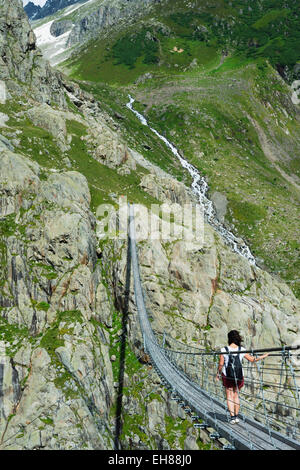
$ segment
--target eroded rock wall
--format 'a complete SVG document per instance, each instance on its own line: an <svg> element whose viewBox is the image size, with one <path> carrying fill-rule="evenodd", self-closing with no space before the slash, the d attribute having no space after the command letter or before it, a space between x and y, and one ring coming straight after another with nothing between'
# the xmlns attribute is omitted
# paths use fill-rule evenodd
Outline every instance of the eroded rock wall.
<svg viewBox="0 0 300 470"><path fill-rule="evenodd" d="M41 178L41 170L38 164L8 150L0 152L1 208L0 222L1 230L1 281L0 296L2 353L1 358L2 379L1 386L1 449L31 449L112 448L109 411L113 401L113 377L109 353L110 341L109 334L99 325L103 313L104 320L111 308L102 280L101 268L97 256L97 241L95 235L95 219L89 209L90 195L86 180L81 174L73 171L57 174L49 174L47 180Z"/></svg>
<svg viewBox="0 0 300 470"><path fill-rule="evenodd" d="M51 69L48 62L44 60L40 51L36 46L36 38L30 26L21 0L0 0L0 80L5 80L7 84L8 90L22 95L24 85L31 89L30 95L38 101L51 104L53 102L65 107L65 99L60 75Z"/></svg>

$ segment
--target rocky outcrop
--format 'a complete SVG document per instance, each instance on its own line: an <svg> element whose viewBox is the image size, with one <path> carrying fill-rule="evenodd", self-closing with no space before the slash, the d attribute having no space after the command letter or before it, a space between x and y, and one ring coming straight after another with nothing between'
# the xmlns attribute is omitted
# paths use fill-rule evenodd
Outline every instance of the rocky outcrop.
<svg viewBox="0 0 300 470"><path fill-rule="evenodd" d="M293 344L300 335L300 303L286 284L257 267L250 265L247 260L231 251L209 225L204 223L204 240L186 236L189 242L174 235L168 240L145 239L140 243L139 252L142 278L148 300L148 306L153 318L153 328L160 333L164 331L175 338L180 331L180 338L187 344L204 344L217 349L227 342L227 330L235 328L238 324L247 345L252 348L281 346L283 344ZM165 180L156 178L156 193L162 192L165 203L170 185L165 186ZM122 275L124 271L125 255L115 268L115 274L124 282ZM135 343L138 333L132 324L132 342ZM169 203L175 208L173 194L169 194ZM136 224L145 226L145 217L141 217ZM176 196L181 199L183 187ZM190 197L187 191L184 202Z"/></svg>
<svg viewBox="0 0 300 470"><path fill-rule="evenodd" d="M9 90L22 95L23 91L22 86L30 87L31 95L38 101L48 103L55 102L61 106L65 106L65 100L60 75L52 70L49 65L43 58L36 46L36 38L30 26L22 5L21 0L0 0L0 80L4 80Z"/></svg>
<svg viewBox="0 0 300 470"><path fill-rule="evenodd" d="M190 189L190 192L183 183L181 183L167 175L162 176L158 176L154 174L150 174L144 176L141 181L140 185L143 189L154 197L158 200L164 203L173 204L181 204L182 206L191 202L196 203L197 201L195 196Z"/></svg>
<svg viewBox="0 0 300 470"><path fill-rule="evenodd" d="M68 135L67 132L67 119L78 119L78 117L70 113L52 109L49 105L44 104L44 105L35 106L27 111L27 115L34 125L42 128L49 132L54 138L61 151L64 152L69 149ZM84 120L79 119L80 123ZM70 135L69 141L71 137Z"/></svg>
<svg viewBox="0 0 300 470"><path fill-rule="evenodd" d="M38 12L34 12L35 15L34 18L29 14L29 18L32 19L36 19L43 18L45 17L53 14L60 10L79 2L83 0L47 0L45 4L44 4L42 8L40 8ZM27 14L30 13L27 10ZM25 9L26 11L26 6Z"/></svg>
<svg viewBox="0 0 300 470"><path fill-rule="evenodd" d="M51 25L50 32L52 36L57 37L61 36L63 34L72 29L73 24L72 21L67 20L64 20L60 21L54 21Z"/></svg>
<svg viewBox="0 0 300 470"><path fill-rule="evenodd" d="M4 379L1 383L1 395L6 398L0 404L1 421L0 432L2 449L31 449L112 448L109 411L113 401L113 378L109 350L110 343L109 336L100 326L102 302L104 306L104 321L113 305L108 304L100 266L97 262L97 243L94 230L95 220L89 209L90 197L86 179L75 171L49 175L47 180L39 178L41 170L37 164L8 150L0 152L1 230L1 282L0 297L1 323L5 328L0 335L2 350L0 360Z"/></svg>
<svg viewBox="0 0 300 470"><path fill-rule="evenodd" d="M33 20L38 18L41 10L41 8L39 5L35 5L34 3L30 1L25 5L24 9L29 19Z"/></svg>
<svg viewBox="0 0 300 470"><path fill-rule="evenodd" d="M140 0L137 2L134 0L106 0L97 4L93 5L76 20L75 25L71 32L67 43L69 47L78 43L82 43L104 31L105 29L118 24L121 20L125 20L145 11L151 4L160 2L162 0Z"/></svg>
<svg viewBox="0 0 300 470"><path fill-rule="evenodd" d="M203 347L217 350L227 343L227 334L229 330L238 328L241 332L246 346L250 348L275 347L296 344L300 334L300 304L286 284L257 267L250 265L247 260L232 252L210 226L204 223L204 238L170 236L168 240L145 238L139 243L140 269L147 309L151 317L151 325L160 339L165 332L169 343L174 349L178 348L177 339L188 346ZM154 442L154 448L169 449L171 435L180 448L191 449L199 448L199 437L195 431L179 412L177 405L172 405L150 370L141 380L136 374L126 380L130 385L131 395L124 400L124 423L132 423L122 441L125 448L146 449ZM113 248L110 242L103 246L103 258L107 259L110 253L114 253L115 264L108 268L108 277L113 280L114 292L117 303L122 311L122 297L126 280L126 255L127 247L125 242L115 241ZM172 184L171 177L166 185L166 177L152 176L148 180L154 179L156 184L147 187L157 195L162 195L163 201L172 206L175 212L178 207L174 200L175 191L177 200L188 201L190 196L188 190L183 198L184 186L178 187L178 183ZM129 342L137 357L143 356L143 340L135 307L133 285L131 285L127 331ZM137 233L146 233L147 220L144 214L141 210L136 219ZM143 382L142 390L138 388L136 383ZM138 422L140 426L133 426L133 418ZM154 400L147 404L149 394ZM278 377L274 376L272 380L276 383ZM144 419L147 412L150 419Z"/></svg>
<svg viewBox="0 0 300 470"><path fill-rule="evenodd" d="M136 169L136 162L131 152L126 143L120 135L113 128L114 123L110 117L105 115L93 98L89 101L90 96L79 91L74 87L73 94L68 93L74 104L80 108L82 114L72 113L72 112L51 108L48 104L37 105L29 109L26 114L33 124L49 132L53 137L61 152L65 152L69 150L72 139L72 134L68 132L68 121L75 121L80 123L85 131L85 135L81 134L81 140L86 142L90 154L94 159L107 166L116 170L121 174L127 174Z"/></svg>
<svg viewBox="0 0 300 470"><path fill-rule="evenodd" d="M119 344L120 332L115 325L114 303L122 305L124 279L115 270L112 258L119 258L120 252L127 248L125 242L103 243L100 250L95 237L95 220L89 209L90 197L85 177L74 171L48 174L37 163L6 149L0 154L1 208L1 288L0 295L1 315L0 322L5 325L5 333L0 335L1 346L0 365L4 378L1 389L5 398L1 406L1 449L111 449L114 429L110 411L115 398L115 380L112 369L111 346ZM153 448L171 449L171 445L180 448L198 448L198 434L174 404L170 403L166 392L161 391L159 377L146 365L139 365L136 358L134 370L126 369L125 382L131 393L123 396L123 432L121 438L121 447L142 449ZM130 319L130 339L139 326L135 317ZM135 396L142 378L143 386L138 401ZM175 419L178 423L172 430L172 441L169 435Z"/></svg>
<svg viewBox="0 0 300 470"><path fill-rule="evenodd" d="M127 174L136 169L136 165L134 159L133 159L126 143L119 138L108 126L103 123L95 122L94 125L89 128L89 133L86 139L87 143L91 150L92 155L95 159L111 168L116 169L122 174Z"/></svg>
<svg viewBox="0 0 300 470"><path fill-rule="evenodd" d="M90 209L91 197L86 178L70 167L69 171L45 168L16 150L18 143L2 135L0 141L0 368L0 449L112 449L115 430L114 406L118 397L120 346L126 335L123 401L120 443L124 449L199 449L203 438L162 388L160 380L146 358L134 301L133 283L130 287L127 313L125 300L127 251L127 240L96 239L97 221ZM247 345L252 348L292 344L299 336L299 302L286 285L232 252L210 226L204 223L204 239L192 238L188 224L184 227L186 238L178 236L177 228L168 239L145 239L139 243L140 267L147 305L154 330L186 344L218 348L225 343L228 329L239 327ZM60 79L41 59L28 23L22 15L20 2L13 0L9 3L1 1L1 69L0 96L2 105L20 90L28 99L23 110L11 114L18 124L21 118L46 131L55 142L63 159L76 132L93 157L120 173L129 173L139 164L146 169L139 185L149 194L180 212L180 205L196 201L189 190L127 146L112 118L102 112L94 97L70 83L61 84ZM64 109L64 91L72 102L73 112ZM136 220L141 232L146 218ZM59 106L49 106L53 98ZM27 86L35 87L29 95ZM126 2L129 8L134 2Z"/></svg>

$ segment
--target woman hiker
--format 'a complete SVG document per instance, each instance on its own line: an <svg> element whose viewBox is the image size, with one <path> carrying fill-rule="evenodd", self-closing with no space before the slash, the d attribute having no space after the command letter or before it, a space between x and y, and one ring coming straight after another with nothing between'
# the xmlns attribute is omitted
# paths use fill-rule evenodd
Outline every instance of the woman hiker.
<svg viewBox="0 0 300 470"><path fill-rule="evenodd" d="M239 390L244 386L244 380L242 368L242 361L244 357L251 362L256 362L265 358L269 355L268 353L261 356L255 357L247 353L242 353L246 350L240 345L243 341L238 331L237 330L233 330L228 333L228 346L221 349L221 352L226 354L219 355L220 357L216 379L219 380L221 373L223 384L226 390L227 404L230 415L230 424L235 424L239 422L238 414L240 405L239 398ZM239 350L241 353L238 354L227 354L230 352Z"/></svg>

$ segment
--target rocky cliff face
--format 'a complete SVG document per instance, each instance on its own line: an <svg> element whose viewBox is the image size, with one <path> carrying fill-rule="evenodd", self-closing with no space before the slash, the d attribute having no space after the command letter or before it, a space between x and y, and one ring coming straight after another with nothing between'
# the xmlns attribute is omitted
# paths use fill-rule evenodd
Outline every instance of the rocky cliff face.
<svg viewBox="0 0 300 470"><path fill-rule="evenodd" d="M67 7L80 2L80 0L47 0L44 6L43 6L39 15L39 18L43 18L43 17L51 15L56 12Z"/></svg>
<svg viewBox="0 0 300 470"><path fill-rule="evenodd" d="M35 46L34 38L19 1L1 2L1 53L2 61L0 89L0 376L0 449L113 449L114 443L121 340L126 335L124 388L120 445L126 449L198 449L204 447L203 438L162 388L160 381L144 356L132 285L130 289L128 320L125 303L127 241L122 239L108 240L98 235L95 208L102 202L115 202L116 196L126 193L134 186L135 192L130 194L135 202L174 202L181 204L194 200L191 191L130 148L120 134L117 124L103 110L93 96L81 90L78 85L64 82L43 60ZM291 344L299 335L299 303L288 287L233 253L210 227L205 225L204 242L185 243L175 237L166 242L146 240L139 245L142 278L155 329L185 343L218 347L225 342L228 329L238 325L249 347Z"/></svg>
<svg viewBox="0 0 300 470"><path fill-rule="evenodd" d="M50 68L48 63L42 57L41 52L37 49L35 36L24 13L22 2L18 0L13 0L9 2L2 0L0 2L0 35L1 39L0 46L0 80L5 80L8 89L16 93L22 94L22 87L26 86L30 89L30 93L36 100L49 103L54 102L62 106L65 104L60 76ZM22 85L20 88L20 81Z"/></svg>
<svg viewBox="0 0 300 470"><path fill-rule="evenodd" d="M116 300L114 283L118 280L111 269L118 254L118 244L100 246L96 236L96 219L90 208L91 198L88 181L82 174L75 170L74 154L70 151L76 128L81 130L82 143L95 163L99 160L118 175L130 173L136 169L136 163L125 143L113 129L113 124L92 97L70 83L64 88L59 86L57 75L49 68L48 82L42 94L30 88L35 84L40 87L43 82L44 72L34 71L34 80L23 84L33 60L39 53L34 46L34 38L17 0L9 4L1 4L6 21L2 23L3 38L2 57L6 59L1 79L1 112L0 165L0 375L0 411L1 415L0 442L1 449L112 449L114 437L114 410L118 372L118 355L121 330L121 314L116 308L116 304L121 308L123 294ZM138 362L127 346L127 354L132 365L126 369L125 384L135 384L142 375L148 395L145 402L153 411L158 410L157 397L150 394L153 381L159 382L149 369ZM148 446L160 446L162 438L158 436L153 417L149 423L144 413L142 431L150 430ZM124 426L120 444L126 448L134 446L142 448L146 445L137 437L131 438ZM51 91L57 86L58 105L49 106L44 98L53 96ZM135 415L135 404L127 394L123 400ZM172 421L177 415L166 402L164 410ZM15 39L7 33L12 23ZM157 419L163 424L165 417L162 413ZM180 431L176 445L180 447ZM167 438L163 445L170 448ZM41 157L44 152L50 162ZM194 445L199 434L194 433ZM59 168L51 168L55 161ZM69 104L69 111L65 106L66 100ZM72 122L73 136L69 130ZM144 163L140 155L138 163Z"/></svg>
<svg viewBox="0 0 300 470"><path fill-rule="evenodd" d="M1 124L1 132L7 132L7 137L1 136L0 161L0 250L1 282L0 293L1 395L0 408L1 420L0 431L1 449L32 449L111 448L113 441L109 413L113 400L113 379L111 361L109 356L110 340L108 332L100 326L100 309L106 319L113 306L107 296L103 281L95 233L95 219L90 210L90 194L86 178L76 171L68 171L58 174L44 170L39 164L26 156L20 146L26 126L17 131L15 125L21 118L14 114L17 108L22 113L26 110L25 101L17 106L18 99L26 99L30 111L22 122L33 122L29 128L30 141L34 136L34 122L54 133L59 148L66 146L63 119L47 103L60 106L61 113L65 112L66 99L60 78L42 58L35 46L35 37L25 17L21 2L14 0L8 3L1 0L1 109L8 113ZM20 147L21 153L15 151L15 146ZM43 120L48 109L48 118Z"/></svg>
<svg viewBox="0 0 300 470"><path fill-rule="evenodd" d="M187 242L173 237L167 241L144 240L139 243L139 253L142 283L145 290L146 306L151 316L153 329L161 340L165 332L169 348L178 350L178 340L188 346L203 347L218 349L227 343L227 334L229 330L238 328L244 338L246 346L253 349L262 347L280 347L284 344L294 344L299 337L300 331L300 303L286 285L255 266L251 266L247 260L232 252L206 223L204 229L204 244L197 240ZM123 443L137 449L150 447L167 449L170 442L187 449L198 449L199 437L189 422L184 421L184 416L161 388L154 374L150 370L142 380L142 385L138 385L141 375L135 374L127 379L126 385L130 391L130 396L124 398L124 424L126 431ZM147 190L160 195L163 202L174 205L175 196L179 204L194 200L191 194L182 184L172 179L152 174L142 184L147 186ZM109 277L114 279L115 291L114 295L121 310L125 282L126 264L126 244L116 243L113 250L118 254L116 263L111 267ZM138 357L141 353L143 343L134 302L134 294L132 285L129 304L130 312L128 323L129 342ZM146 229L145 217L139 215L136 222L141 234ZM179 429L168 421L170 416L177 416L181 422ZM111 247L109 243L104 246L104 259L108 257ZM149 393L153 395L153 401L148 404L147 399ZM266 396L273 400L273 394L266 391ZM275 384L277 379L275 375L273 379Z"/></svg>
<svg viewBox="0 0 300 470"><path fill-rule="evenodd" d="M52 23L50 30L51 35L55 37L61 36L63 34L72 29L73 25L73 24L71 21L67 20L63 21L55 22Z"/></svg>
<svg viewBox="0 0 300 470"><path fill-rule="evenodd" d="M39 16L40 11L41 13L41 8L39 5L35 5L34 3L30 1L29 4L28 2L24 8L24 9L29 19L34 20L32 19L37 19Z"/></svg>
<svg viewBox="0 0 300 470"><path fill-rule="evenodd" d="M0 155L1 169L1 345L5 352L1 359L3 374L1 393L4 398L1 403L1 449L42 448L102 448L111 447L108 412L112 401L113 380L109 351L109 335L98 325L100 305L104 306L101 290L101 271L97 258L94 219L89 210L89 191L84 177L80 173L71 172L50 175L47 181L41 179L41 168L23 156L4 150Z"/></svg>
<svg viewBox="0 0 300 470"><path fill-rule="evenodd" d="M60 10L79 2L81 0L47 0L45 4L41 7L30 2L24 8L27 15L30 20L35 20L40 19L53 14Z"/></svg>

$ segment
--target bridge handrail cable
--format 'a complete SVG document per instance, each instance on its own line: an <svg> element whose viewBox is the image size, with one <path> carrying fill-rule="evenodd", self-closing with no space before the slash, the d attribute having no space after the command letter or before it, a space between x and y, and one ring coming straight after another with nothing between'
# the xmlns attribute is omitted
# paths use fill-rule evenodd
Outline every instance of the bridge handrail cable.
<svg viewBox="0 0 300 470"><path fill-rule="evenodd" d="M210 425L238 448L251 449L280 449L285 448L300 449L299 439L295 440L292 436L298 436L300 426L298 421L286 422L287 426L293 426L291 436L282 434L276 431L277 416L273 417L275 412L271 407L284 406L292 412L299 413L299 408L276 402L265 396L268 392L264 378L264 371L262 367L258 367L252 372L251 382L247 385L251 387L256 374L259 374L255 381L260 387L261 396L256 397L263 407L264 425L256 420L256 409L253 407L253 417L243 416L244 429L234 430L220 418L226 413L225 401L215 389L216 384L208 378L213 375L212 366L208 361L212 360L215 366L219 354L227 354L222 351L215 351L199 350L193 347L194 352L173 350L159 344L152 328L146 307L141 280L135 232L134 205L129 205L129 241L131 249L131 264L133 273L136 304L144 345L144 350L150 357L156 370L163 379L176 394L193 409L201 414ZM291 363L291 352L300 349L300 346L282 346L282 347L258 349L249 349L241 352L255 355L267 352L272 356L282 357L281 365L280 386L290 384L288 390L299 402L299 388L297 384L296 370ZM188 357L193 357L195 371L188 375L184 369ZM275 422L275 429L270 427L271 422ZM194 382L195 372L199 383ZM180 361L181 356L186 358L184 362ZM245 408L251 405L245 401ZM238 355L239 351L233 352L229 353ZM206 389L202 388L201 384L206 384ZM294 382L291 390L291 380ZM182 346L189 347L182 342ZM288 370L291 375L287 376ZM287 396L287 400L291 397Z"/></svg>

